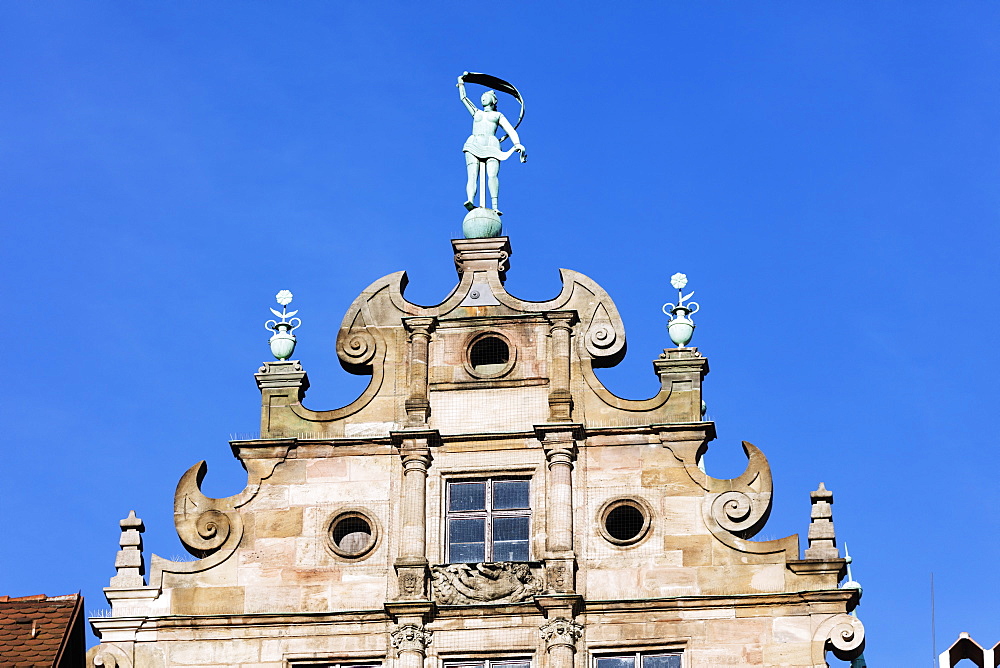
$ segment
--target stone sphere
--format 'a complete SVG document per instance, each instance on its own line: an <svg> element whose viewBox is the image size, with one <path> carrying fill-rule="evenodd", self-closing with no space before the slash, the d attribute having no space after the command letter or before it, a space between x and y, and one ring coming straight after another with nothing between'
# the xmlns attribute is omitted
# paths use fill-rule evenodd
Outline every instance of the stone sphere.
<svg viewBox="0 0 1000 668"><path fill-rule="evenodd" d="M489 238L502 236L502 224L499 216L494 210L480 207L478 207L468 212L463 221L463 234L466 239Z"/></svg>

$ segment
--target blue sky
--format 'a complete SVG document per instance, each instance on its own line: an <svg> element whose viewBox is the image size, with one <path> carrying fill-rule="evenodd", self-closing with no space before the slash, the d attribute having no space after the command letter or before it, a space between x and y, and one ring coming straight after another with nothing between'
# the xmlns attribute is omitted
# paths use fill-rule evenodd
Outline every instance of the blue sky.
<svg viewBox="0 0 1000 668"><path fill-rule="evenodd" d="M7 295L8 380L1 387L4 424L0 593L56 595L83 589L89 611L105 607L101 589L112 574L120 519L133 507L145 521L147 553L182 554L172 526L172 488L191 463L209 460L205 491L223 497L241 489L245 476L226 444L230 433L256 431L260 399L252 375L268 355L263 325L277 289L291 289L303 320L297 353L313 380L307 403L318 410L349 403L365 382L340 370L332 345L343 313L360 290L385 273L407 269L410 300L436 304L455 284L449 239L460 235L465 178L460 148L470 125L453 84L463 70L487 72L515 82L527 101L521 135L531 161L506 163L501 171L503 220L514 249L508 289L537 300L556 294L559 266L579 270L600 282L616 300L629 334L629 355L619 367L600 373L610 389L636 399L656 391L650 362L668 342L660 306L674 296L667 277L683 270L702 305L694 342L711 361L705 396L720 435L707 456L708 471L722 478L740 472L742 439L762 447L773 468L777 501L763 538L807 530L810 491L822 480L836 494L835 524L854 556L873 666L917 666L931 662L928 574L936 575L938 650L964 630L988 646L1000 641L995 608L997 546L996 315L1000 157L1000 5L988 2L510 3L485 9L471 3L247 2L204 3L10 2L0 5L0 198L5 242L0 249Z"/></svg>

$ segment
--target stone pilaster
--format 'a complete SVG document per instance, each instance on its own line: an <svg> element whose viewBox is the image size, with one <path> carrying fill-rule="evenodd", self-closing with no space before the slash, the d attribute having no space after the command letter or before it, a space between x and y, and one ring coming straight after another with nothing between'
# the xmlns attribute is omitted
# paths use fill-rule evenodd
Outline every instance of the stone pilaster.
<svg viewBox="0 0 1000 668"><path fill-rule="evenodd" d="M432 460L430 446L440 438L435 430L415 430L393 433L393 439L398 447L403 467L403 477L401 495L401 530L400 551L395 563L397 578L397 599L420 601L428 599L428 579L429 575L426 548L426 484L428 469Z"/></svg>
<svg viewBox="0 0 1000 668"><path fill-rule="evenodd" d="M409 427L425 426L430 413L430 406L428 396L428 362L431 334L436 324L436 318L430 317L403 318L403 323L408 332L409 347L408 374L408 396L405 402L406 422Z"/></svg>
<svg viewBox="0 0 1000 668"><path fill-rule="evenodd" d="M283 436L290 432L292 422L298 424L298 419L289 411L288 406L301 404L306 392L310 385L307 375L298 360L284 360L272 362L265 362L254 376L262 395L261 424L260 429L262 438Z"/></svg>
<svg viewBox="0 0 1000 668"><path fill-rule="evenodd" d="M575 577L576 563L574 550L572 472L577 450L576 439L583 429L580 425L567 424L535 425L536 436L542 444L547 462L545 485L546 498L545 511L546 542L545 549L546 587L548 591L566 593L575 591Z"/></svg>
<svg viewBox="0 0 1000 668"><path fill-rule="evenodd" d="M820 559L825 560L839 559L839 551L836 545L836 541L832 515L833 494L825 488L825 484L821 482L817 490L809 493L812 504L811 511L811 521L807 536L809 546L805 551L804 556L806 560Z"/></svg>
<svg viewBox="0 0 1000 668"><path fill-rule="evenodd" d="M572 420L573 399L570 387L571 363L571 345L573 325L577 319L576 313L571 311L556 311L545 314L550 326L549 367L550 390L548 400L550 413L548 418L552 422L563 422Z"/></svg>

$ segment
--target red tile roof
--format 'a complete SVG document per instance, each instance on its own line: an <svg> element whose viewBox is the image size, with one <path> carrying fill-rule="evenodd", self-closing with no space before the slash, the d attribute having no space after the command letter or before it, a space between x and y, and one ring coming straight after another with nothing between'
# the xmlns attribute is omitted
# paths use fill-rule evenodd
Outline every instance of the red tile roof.
<svg viewBox="0 0 1000 668"><path fill-rule="evenodd" d="M72 665L71 655L80 651L79 644L83 641L82 596L78 594L50 597L39 595L13 598L0 595L0 668L33 668ZM79 665L84 664L80 658Z"/></svg>

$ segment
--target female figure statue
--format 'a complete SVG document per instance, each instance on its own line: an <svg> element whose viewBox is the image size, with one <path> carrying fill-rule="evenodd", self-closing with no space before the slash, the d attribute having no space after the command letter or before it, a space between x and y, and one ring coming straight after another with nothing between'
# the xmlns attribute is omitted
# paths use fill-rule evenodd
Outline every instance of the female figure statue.
<svg viewBox="0 0 1000 668"><path fill-rule="evenodd" d="M521 162L525 162L527 158L525 149L515 129L503 114L497 110L498 99L494 91L490 90L481 95L482 109L477 109L466 95L464 78L466 74L457 78L460 98L473 117L473 129L463 148L467 167L467 200L464 206L471 211L477 207L473 202L478 190L483 187L479 183L482 176L486 175L492 203L492 208L498 215L499 162L508 158L515 151L519 153ZM513 148L506 151L501 151L500 142L495 135L498 128L502 128L514 143ZM485 207L485 193L480 191L480 206Z"/></svg>

